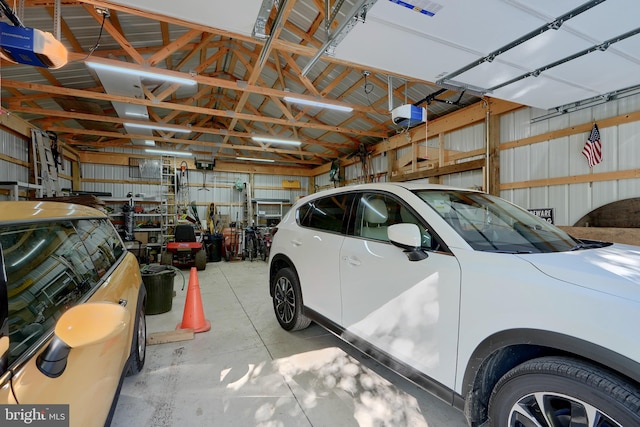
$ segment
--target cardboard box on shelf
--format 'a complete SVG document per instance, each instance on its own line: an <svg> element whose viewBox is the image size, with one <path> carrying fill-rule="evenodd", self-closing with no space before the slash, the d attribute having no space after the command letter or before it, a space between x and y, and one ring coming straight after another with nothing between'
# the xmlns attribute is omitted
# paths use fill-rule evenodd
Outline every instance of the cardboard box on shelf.
<svg viewBox="0 0 640 427"><path fill-rule="evenodd" d="M147 232L134 232L134 240L138 240L139 241L143 244L147 244L148 242L148 237L149 237Z"/></svg>

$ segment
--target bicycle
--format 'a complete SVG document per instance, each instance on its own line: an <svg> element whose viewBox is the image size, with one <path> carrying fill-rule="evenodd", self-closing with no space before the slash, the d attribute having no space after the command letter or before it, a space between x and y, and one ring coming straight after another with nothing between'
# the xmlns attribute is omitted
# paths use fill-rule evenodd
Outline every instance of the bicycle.
<svg viewBox="0 0 640 427"><path fill-rule="evenodd" d="M271 228L267 227L259 228L258 249L258 255L264 262L268 259L270 254L271 242L272 237L271 234Z"/></svg>
<svg viewBox="0 0 640 427"><path fill-rule="evenodd" d="M254 227L248 227L245 231L244 257L249 259L252 262L258 255L258 245L259 247L257 231Z"/></svg>

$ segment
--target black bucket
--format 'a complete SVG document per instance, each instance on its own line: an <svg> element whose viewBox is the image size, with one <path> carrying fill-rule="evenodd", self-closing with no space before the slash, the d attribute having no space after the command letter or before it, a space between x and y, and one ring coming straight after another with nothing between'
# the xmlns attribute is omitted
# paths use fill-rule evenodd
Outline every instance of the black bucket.
<svg viewBox="0 0 640 427"><path fill-rule="evenodd" d="M172 307L173 294L174 290L174 278L176 274L173 268L163 265L146 265L141 268L142 277L147 293L146 314L149 315L164 313L170 311Z"/></svg>
<svg viewBox="0 0 640 427"><path fill-rule="evenodd" d="M217 233L210 236L210 242L208 246L208 260L211 262L220 262L222 258L222 253L223 235L218 233Z"/></svg>

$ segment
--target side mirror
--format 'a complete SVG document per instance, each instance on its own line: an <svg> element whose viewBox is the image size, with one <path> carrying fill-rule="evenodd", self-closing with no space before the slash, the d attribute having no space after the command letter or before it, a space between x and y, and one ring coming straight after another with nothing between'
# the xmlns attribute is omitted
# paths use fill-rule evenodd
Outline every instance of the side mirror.
<svg viewBox="0 0 640 427"><path fill-rule="evenodd" d="M107 302L88 303L75 306L71 308L61 316L56 325L53 339L47 347L39 356L37 360L38 369L45 375L52 378L58 378L65 370L68 356L71 349L101 343L124 332L127 326L127 310L119 304Z"/></svg>
<svg viewBox="0 0 640 427"><path fill-rule="evenodd" d="M428 254L422 250L421 244L422 238L419 227L415 224L409 223L402 223L389 226L387 230L389 240L394 245L403 249L410 261L419 261L427 258Z"/></svg>

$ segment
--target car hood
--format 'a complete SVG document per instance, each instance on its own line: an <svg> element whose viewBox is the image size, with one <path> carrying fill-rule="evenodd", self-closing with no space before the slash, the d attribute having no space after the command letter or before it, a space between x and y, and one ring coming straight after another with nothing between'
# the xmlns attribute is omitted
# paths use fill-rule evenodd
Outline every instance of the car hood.
<svg viewBox="0 0 640 427"><path fill-rule="evenodd" d="M615 244L607 247L592 249L585 249L567 252L519 255L517 256L530 263L546 275L573 284L640 302L640 247L620 244Z"/></svg>

